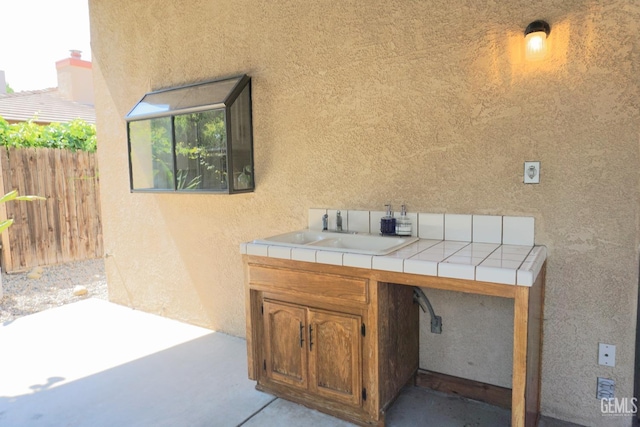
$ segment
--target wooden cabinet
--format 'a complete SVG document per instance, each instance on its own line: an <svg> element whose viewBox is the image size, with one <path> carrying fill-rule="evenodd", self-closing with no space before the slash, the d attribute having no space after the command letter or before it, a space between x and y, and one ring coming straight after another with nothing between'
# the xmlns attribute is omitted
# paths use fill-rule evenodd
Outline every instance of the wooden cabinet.
<svg viewBox="0 0 640 427"><path fill-rule="evenodd" d="M305 345L305 338L307 329L306 312L304 308L276 302L264 301L263 305L264 317L264 368L266 378L272 381L304 389L308 389L308 351Z"/></svg>
<svg viewBox="0 0 640 427"><path fill-rule="evenodd" d="M248 377L257 381L257 388L358 424L384 426L385 412L405 384L412 379L418 368L418 306L413 303L413 286L513 299L514 307L513 362L513 388L500 390L495 403L511 400L512 425L516 427L536 425L539 409L542 326L545 280L545 265L531 287L328 265L245 255ZM492 386L475 382L458 387L463 379L450 377L440 390L457 390L458 394L491 402L483 391Z"/></svg>
<svg viewBox="0 0 640 427"><path fill-rule="evenodd" d="M362 385L361 378L361 317L325 311L265 299L263 303L264 341L263 349L265 380L306 390L328 399L356 406L360 406Z"/></svg>
<svg viewBox="0 0 640 427"><path fill-rule="evenodd" d="M310 332L309 351L309 366L310 390L319 396L357 406L361 405L362 387L361 376L362 372L361 355L361 320L360 316L341 314L309 309L309 328Z"/></svg>
<svg viewBox="0 0 640 427"><path fill-rule="evenodd" d="M365 275L366 271L354 268L320 265L253 256L247 263L246 273L248 294L247 339L250 378L257 381L257 388L361 425L384 425L384 412L404 385L412 379L418 367L418 308L414 303L411 287L396 286L371 280Z"/></svg>

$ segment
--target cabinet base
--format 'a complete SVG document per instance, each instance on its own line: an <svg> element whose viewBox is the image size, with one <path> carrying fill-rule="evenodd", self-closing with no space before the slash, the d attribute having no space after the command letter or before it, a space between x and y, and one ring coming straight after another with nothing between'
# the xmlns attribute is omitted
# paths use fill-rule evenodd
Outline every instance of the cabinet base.
<svg viewBox="0 0 640 427"><path fill-rule="evenodd" d="M425 370L418 370L416 377L416 386L427 388L451 395L460 396L479 401L506 409L511 409L512 392L511 389L467 379L439 373Z"/></svg>

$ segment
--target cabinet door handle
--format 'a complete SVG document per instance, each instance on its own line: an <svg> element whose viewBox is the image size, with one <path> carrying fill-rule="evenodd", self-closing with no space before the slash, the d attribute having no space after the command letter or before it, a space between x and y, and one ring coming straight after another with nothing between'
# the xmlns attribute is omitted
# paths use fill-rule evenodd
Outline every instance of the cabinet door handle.
<svg viewBox="0 0 640 427"><path fill-rule="evenodd" d="M303 345L304 339L303 340L304 330L304 326L302 322L300 322L300 329L299 334L300 346L302 349Z"/></svg>
<svg viewBox="0 0 640 427"><path fill-rule="evenodd" d="M312 341L312 334L313 332L312 325L309 325L309 350L312 351L313 342Z"/></svg>

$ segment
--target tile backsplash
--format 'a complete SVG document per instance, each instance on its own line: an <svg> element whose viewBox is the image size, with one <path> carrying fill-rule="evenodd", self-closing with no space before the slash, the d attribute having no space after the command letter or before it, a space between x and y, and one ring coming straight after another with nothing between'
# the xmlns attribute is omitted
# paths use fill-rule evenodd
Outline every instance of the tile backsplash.
<svg viewBox="0 0 640 427"><path fill-rule="evenodd" d="M444 240L460 241L464 241L468 242L472 241L472 215L448 214L444 214Z"/></svg>
<svg viewBox="0 0 640 427"><path fill-rule="evenodd" d="M322 230L323 224L322 217L327 213L327 209L316 209L312 208L308 210L308 228L311 230Z"/></svg>
<svg viewBox="0 0 640 427"><path fill-rule="evenodd" d="M530 217L523 217L503 216L503 244L516 245L534 245L534 218Z"/></svg>
<svg viewBox="0 0 640 427"><path fill-rule="evenodd" d="M370 211L351 210L347 211L349 228L347 229L350 231L368 233L370 233Z"/></svg>
<svg viewBox="0 0 640 427"><path fill-rule="evenodd" d="M503 218L500 216L478 215L473 215L472 229L473 233L472 240L473 242L494 243L501 244L502 240Z"/></svg>
<svg viewBox="0 0 640 427"><path fill-rule="evenodd" d="M418 236L424 239L444 240L444 214L420 213L418 215L418 225L414 228L418 229Z"/></svg>
<svg viewBox="0 0 640 427"><path fill-rule="evenodd" d="M406 214L412 219L412 235L425 239L516 245L534 246L535 218L529 217L428 213L410 213ZM370 211L341 209L344 230L377 234L380 228L380 220L386 213L382 211ZM308 224L309 229L316 230L322 230L322 217L326 212L329 216L329 229L335 229L336 209L321 209L314 208L309 209Z"/></svg>

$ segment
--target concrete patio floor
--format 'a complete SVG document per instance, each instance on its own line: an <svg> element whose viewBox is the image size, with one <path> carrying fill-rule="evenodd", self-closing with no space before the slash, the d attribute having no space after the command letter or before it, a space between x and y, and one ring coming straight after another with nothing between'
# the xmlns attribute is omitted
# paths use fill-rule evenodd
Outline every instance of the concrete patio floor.
<svg viewBox="0 0 640 427"><path fill-rule="evenodd" d="M245 340L128 308L97 299L89 299L24 317L0 326L0 426L241 426L352 426L352 424L255 390L255 383L247 379ZM497 407L408 386L387 414L387 426L509 426L510 412ZM540 426L570 426L571 424L542 419Z"/></svg>

